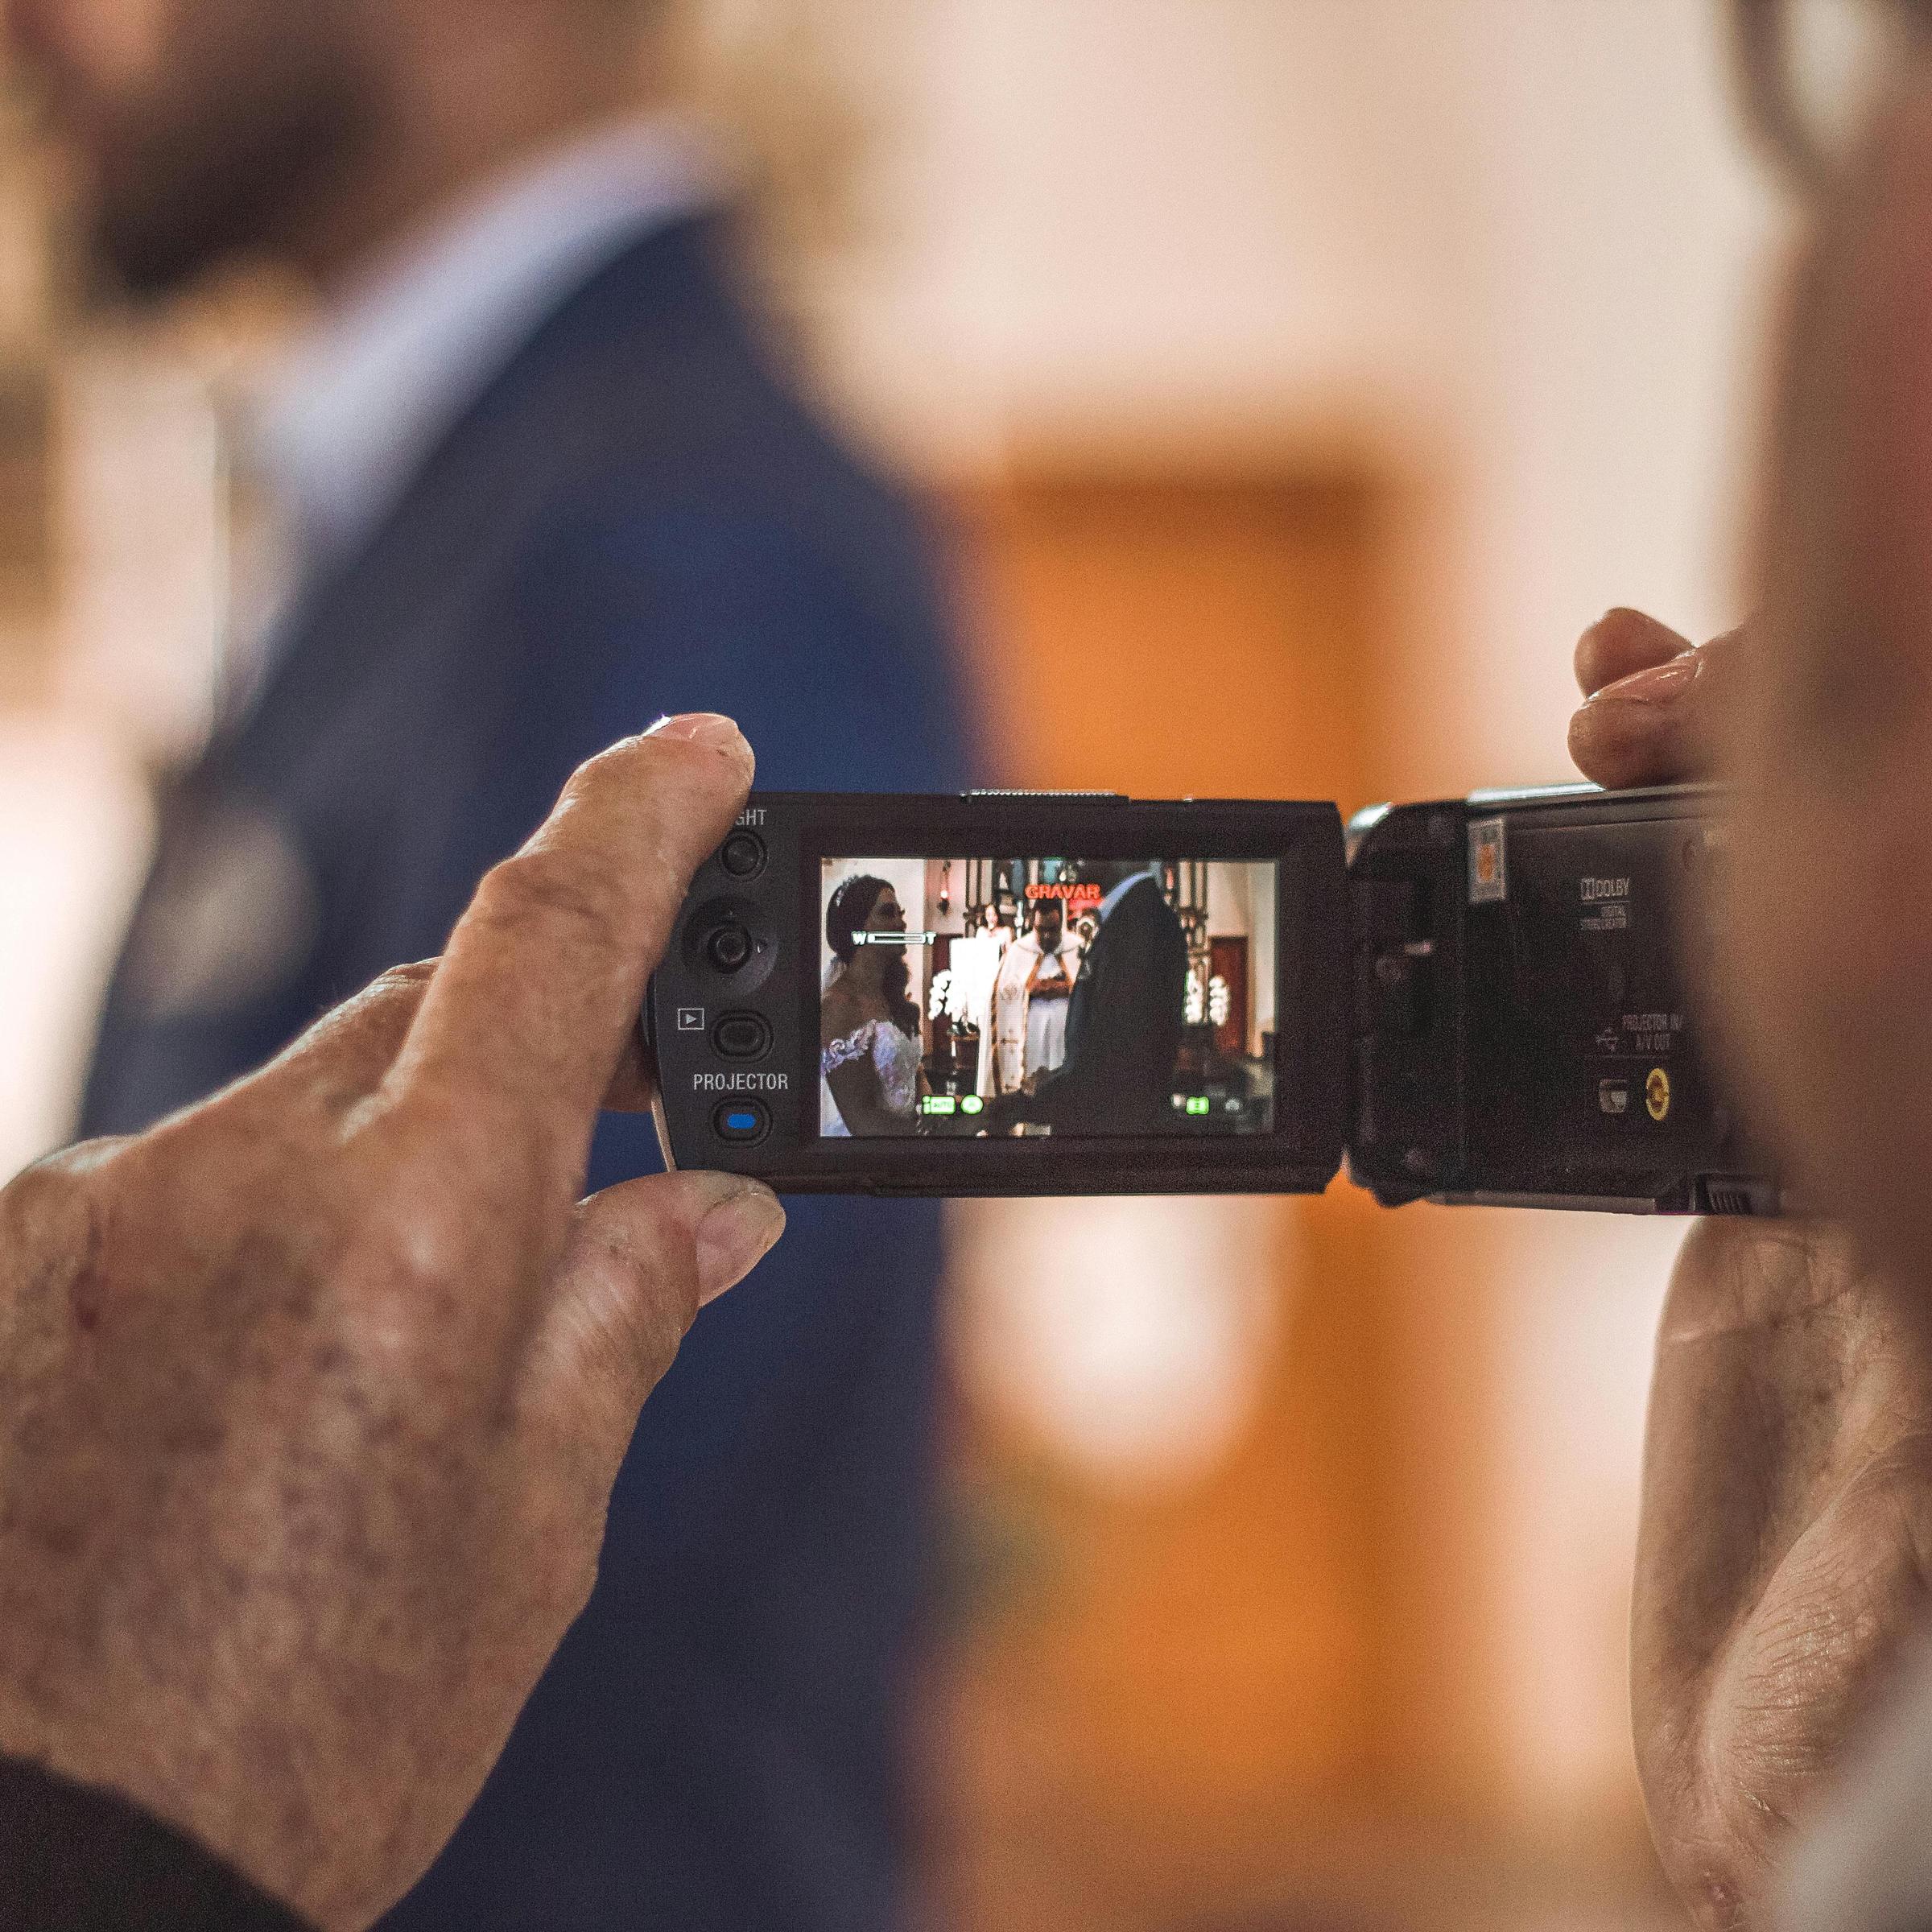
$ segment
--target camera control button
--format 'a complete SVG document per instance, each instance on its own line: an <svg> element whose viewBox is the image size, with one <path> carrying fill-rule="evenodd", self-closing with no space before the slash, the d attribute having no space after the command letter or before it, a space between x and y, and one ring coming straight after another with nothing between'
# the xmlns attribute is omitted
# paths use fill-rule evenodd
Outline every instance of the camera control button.
<svg viewBox="0 0 1932 1932"><path fill-rule="evenodd" d="M724 1015L715 1025L712 1036L714 1048L721 1057L732 1060L750 1061L763 1059L772 1046L772 1030L769 1022L760 1014L747 1011Z"/></svg>
<svg viewBox="0 0 1932 1932"><path fill-rule="evenodd" d="M713 1131L721 1141L737 1146L753 1146L764 1140L770 1130L770 1115L765 1105L756 1099L729 1100L718 1105L713 1114Z"/></svg>
<svg viewBox="0 0 1932 1932"><path fill-rule="evenodd" d="M719 852L720 864L725 873L734 879L749 880L762 872L766 862L766 849L762 840L754 832L741 829L731 834Z"/></svg>
<svg viewBox="0 0 1932 1932"><path fill-rule="evenodd" d="M743 927L733 923L720 925L710 935L706 943L706 955L712 966L720 972L729 975L740 972L751 961L754 945L750 935Z"/></svg>

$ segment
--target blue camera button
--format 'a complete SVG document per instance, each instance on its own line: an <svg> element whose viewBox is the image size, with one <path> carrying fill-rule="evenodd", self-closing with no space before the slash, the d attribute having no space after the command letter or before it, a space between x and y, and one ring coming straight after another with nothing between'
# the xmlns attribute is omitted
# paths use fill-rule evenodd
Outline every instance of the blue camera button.
<svg viewBox="0 0 1932 1932"><path fill-rule="evenodd" d="M770 1132L770 1122L768 1110L762 1102L753 1099L736 1099L722 1103L713 1113L713 1130L720 1139L733 1145L749 1146L761 1142Z"/></svg>

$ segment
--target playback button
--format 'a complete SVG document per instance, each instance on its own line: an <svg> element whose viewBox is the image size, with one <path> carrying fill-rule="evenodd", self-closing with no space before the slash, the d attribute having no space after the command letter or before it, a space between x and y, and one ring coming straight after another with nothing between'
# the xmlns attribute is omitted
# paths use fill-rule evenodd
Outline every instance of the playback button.
<svg viewBox="0 0 1932 1932"><path fill-rule="evenodd" d="M770 1131L770 1114L762 1103L754 1099L737 1099L722 1103L715 1109L712 1118L714 1132L719 1139L732 1145L749 1146L762 1141Z"/></svg>
<svg viewBox="0 0 1932 1932"><path fill-rule="evenodd" d="M713 1047L721 1058L745 1063L761 1059L770 1051L772 1042L772 1028L762 1015L752 1012L738 1012L726 1014L718 1020L711 1032Z"/></svg>

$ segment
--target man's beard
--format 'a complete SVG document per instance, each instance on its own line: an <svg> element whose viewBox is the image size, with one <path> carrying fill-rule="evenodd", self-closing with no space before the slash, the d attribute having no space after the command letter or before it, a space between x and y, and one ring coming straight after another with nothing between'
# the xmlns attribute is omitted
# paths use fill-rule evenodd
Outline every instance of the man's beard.
<svg viewBox="0 0 1932 1932"><path fill-rule="evenodd" d="M299 90L257 97L246 115L220 106L135 142L105 171L89 225L89 255L97 294L150 302L177 293L220 265L283 246L366 134L369 116L354 89L308 85Z"/></svg>

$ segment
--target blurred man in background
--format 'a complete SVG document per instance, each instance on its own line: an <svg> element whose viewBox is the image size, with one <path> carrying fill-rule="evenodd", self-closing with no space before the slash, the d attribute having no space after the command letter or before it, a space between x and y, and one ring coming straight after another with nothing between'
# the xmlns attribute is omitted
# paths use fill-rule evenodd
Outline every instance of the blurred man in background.
<svg viewBox="0 0 1932 1932"><path fill-rule="evenodd" d="M320 287L324 316L261 412L250 451L295 554L289 601L235 686L211 748L166 803L159 852L113 985L85 1105L85 1133L133 1131L261 1063L329 1005L387 967L438 952L476 877L533 828L575 763L666 712L725 711L743 720L774 786L943 789L961 782L961 700L922 543L905 507L829 440L771 365L721 266L717 195L704 152L674 121L638 107L650 67L642 0L10 0L11 26L74 152L97 266L132 295L163 299L239 258L290 262ZM800 1212L788 1257L692 1344L652 1407L615 1494L601 1582L458 1841L394 1922L400 1926L881 1927L894 1918L903 1840L896 1718L910 1662L926 1525L939 1236L935 1211L838 1203ZM647 1125L605 1122L592 1187L656 1164Z"/></svg>

